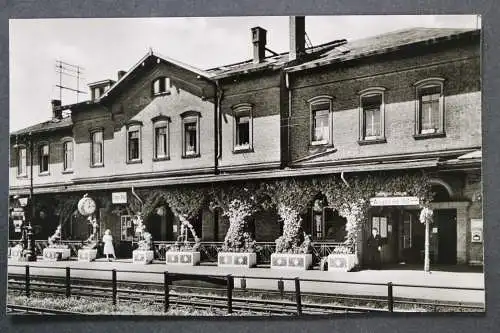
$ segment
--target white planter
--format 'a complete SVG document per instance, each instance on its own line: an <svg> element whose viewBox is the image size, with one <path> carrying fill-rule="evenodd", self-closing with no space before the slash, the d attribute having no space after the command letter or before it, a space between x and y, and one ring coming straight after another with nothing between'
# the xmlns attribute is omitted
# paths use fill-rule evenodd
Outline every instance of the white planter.
<svg viewBox="0 0 500 333"><path fill-rule="evenodd" d="M328 266L328 271L340 271L347 272L353 269L358 263L358 259L356 254L335 254L331 253L327 258Z"/></svg>
<svg viewBox="0 0 500 333"><path fill-rule="evenodd" d="M169 252L167 251L165 255L165 261L167 265L183 265L194 266L199 264L200 262L200 252L192 252L188 251L184 252Z"/></svg>
<svg viewBox="0 0 500 333"><path fill-rule="evenodd" d="M81 249L79 250L78 251L78 261L81 261L90 262L95 260L97 256L97 250L95 249Z"/></svg>
<svg viewBox="0 0 500 333"><path fill-rule="evenodd" d="M70 256L70 252L71 253L69 248L45 248L43 251L43 259L46 261L57 261L68 260Z"/></svg>
<svg viewBox="0 0 500 333"><path fill-rule="evenodd" d="M9 248L9 258L13 261L20 261L22 257L22 248L18 247L13 247Z"/></svg>
<svg viewBox="0 0 500 333"><path fill-rule="evenodd" d="M132 252L133 256L133 263L136 264L150 264L153 260L154 256L154 252L151 250L135 250Z"/></svg>
<svg viewBox="0 0 500 333"><path fill-rule="evenodd" d="M311 267L312 263L312 254L299 254L277 253L273 253L271 256L271 269L288 269L303 270L307 270Z"/></svg>
<svg viewBox="0 0 500 333"><path fill-rule="evenodd" d="M256 253L246 253L224 252L218 252L218 267L243 267L250 268L256 265L257 260Z"/></svg>

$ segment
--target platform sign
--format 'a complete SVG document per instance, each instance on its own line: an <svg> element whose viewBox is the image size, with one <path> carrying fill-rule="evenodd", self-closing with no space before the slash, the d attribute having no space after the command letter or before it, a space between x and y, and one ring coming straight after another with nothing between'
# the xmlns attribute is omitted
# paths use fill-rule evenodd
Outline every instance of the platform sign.
<svg viewBox="0 0 500 333"><path fill-rule="evenodd" d="M403 196L399 197L374 197L370 198L370 205L373 206L414 206L419 205L420 201L418 197L406 196Z"/></svg>
<svg viewBox="0 0 500 333"><path fill-rule="evenodd" d="M476 243L480 243L482 242L483 234L483 220L481 219L471 219L471 242Z"/></svg>
<svg viewBox="0 0 500 333"><path fill-rule="evenodd" d="M127 192L113 192L112 195L112 203L115 204L126 204L127 202Z"/></svg>

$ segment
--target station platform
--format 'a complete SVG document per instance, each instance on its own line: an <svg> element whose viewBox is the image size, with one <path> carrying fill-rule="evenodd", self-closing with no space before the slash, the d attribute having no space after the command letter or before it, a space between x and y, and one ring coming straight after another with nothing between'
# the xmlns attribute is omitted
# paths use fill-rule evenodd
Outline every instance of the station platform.
<svg viewBox="0 0 500 333"><path fill-rule="evenodd" d="M281 278L286 279L292 279L298 277L301 281L301 291L307 293L321 293L364 296L387 296L387 283L391 282L395 285L393 289L394 297L443 302L475 304L485 305L484 276L480 269L468 268L451 272L437 266L430 273L426 273L420 268L410 266L406 267L401 265L396 267L378 270L363 270L351 272L338 272L314 270L305 271L272 269L263 267L249 268L224 268L218 267L214 264L203 264L199 266L189 266L167 265L162 262L156 261L149 265L133 264L131 259L120 259L109 262L104 259L98 259L93 262L81 262L74 260L51 262L41 259L36 262L21 262L9 260L8 272L15 274L24 274L26 265L30 265L30 276L65 276L65 269L55 269L69 267L73 278L107 279L111 280L111 269L117 269L117 281L152 282L163 283L163 272L218 276L233 275L236 289L241 288L241 279L245 277L247 289L271 290L277 290L277 280ZM284 291L293 291L295 287L294 280L284 280ZM483 290L445 289L450 288L479 288ZM386 285L371 285L370 283L378 283Z"/></svg>

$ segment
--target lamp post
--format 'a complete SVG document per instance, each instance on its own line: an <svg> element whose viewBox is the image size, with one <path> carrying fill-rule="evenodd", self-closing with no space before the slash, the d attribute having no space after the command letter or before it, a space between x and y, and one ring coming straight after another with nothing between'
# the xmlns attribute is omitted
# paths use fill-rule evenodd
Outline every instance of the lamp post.
<svg viewBox="0 0 500 333"><path fill-rule="evenodd" d="M32 225L32 220L35 215L34 195L33 182L33 164L34 160L33 156L34 154L33 139L31 131L29 134L30 166L30 194L29 198L31 209L30 215L28 219L28 224L25 228L26 237L27 245L24 251L23 256L26 261L36 261L35 244Z"/></svg>

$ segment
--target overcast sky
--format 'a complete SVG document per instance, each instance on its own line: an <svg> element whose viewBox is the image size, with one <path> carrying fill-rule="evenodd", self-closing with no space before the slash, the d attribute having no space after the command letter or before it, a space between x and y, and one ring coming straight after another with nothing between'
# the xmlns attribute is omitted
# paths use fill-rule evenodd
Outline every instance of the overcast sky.
<svg viewBox="0 0 500 333"><path fill-rule="evenodd" d="M59 77L55 69L56 59L84 67L84 72L80 87L87 91L87 83L107 79L116 79L117 71L130 69L149 49L191 65L204 69L246 60L252 57L250 27L260 26L268 30L267 47L276 52L288 52L288 17L221 17L217 18L166 18L126 19L54 19L10 20L10 131L16 130L51 118L50 100L59 97L59 89L55 87ZM390 31L413 27L475 28L480 22L475 15L452 16L306 16L306 31L311 41L315 45L342 38L353 40ZM74 93L63 93L63 104L69 104L76 101ZM76 78L64 77L63 84L76 88ZM88 99L88 95L80 95L80 101Z"/></svg>

